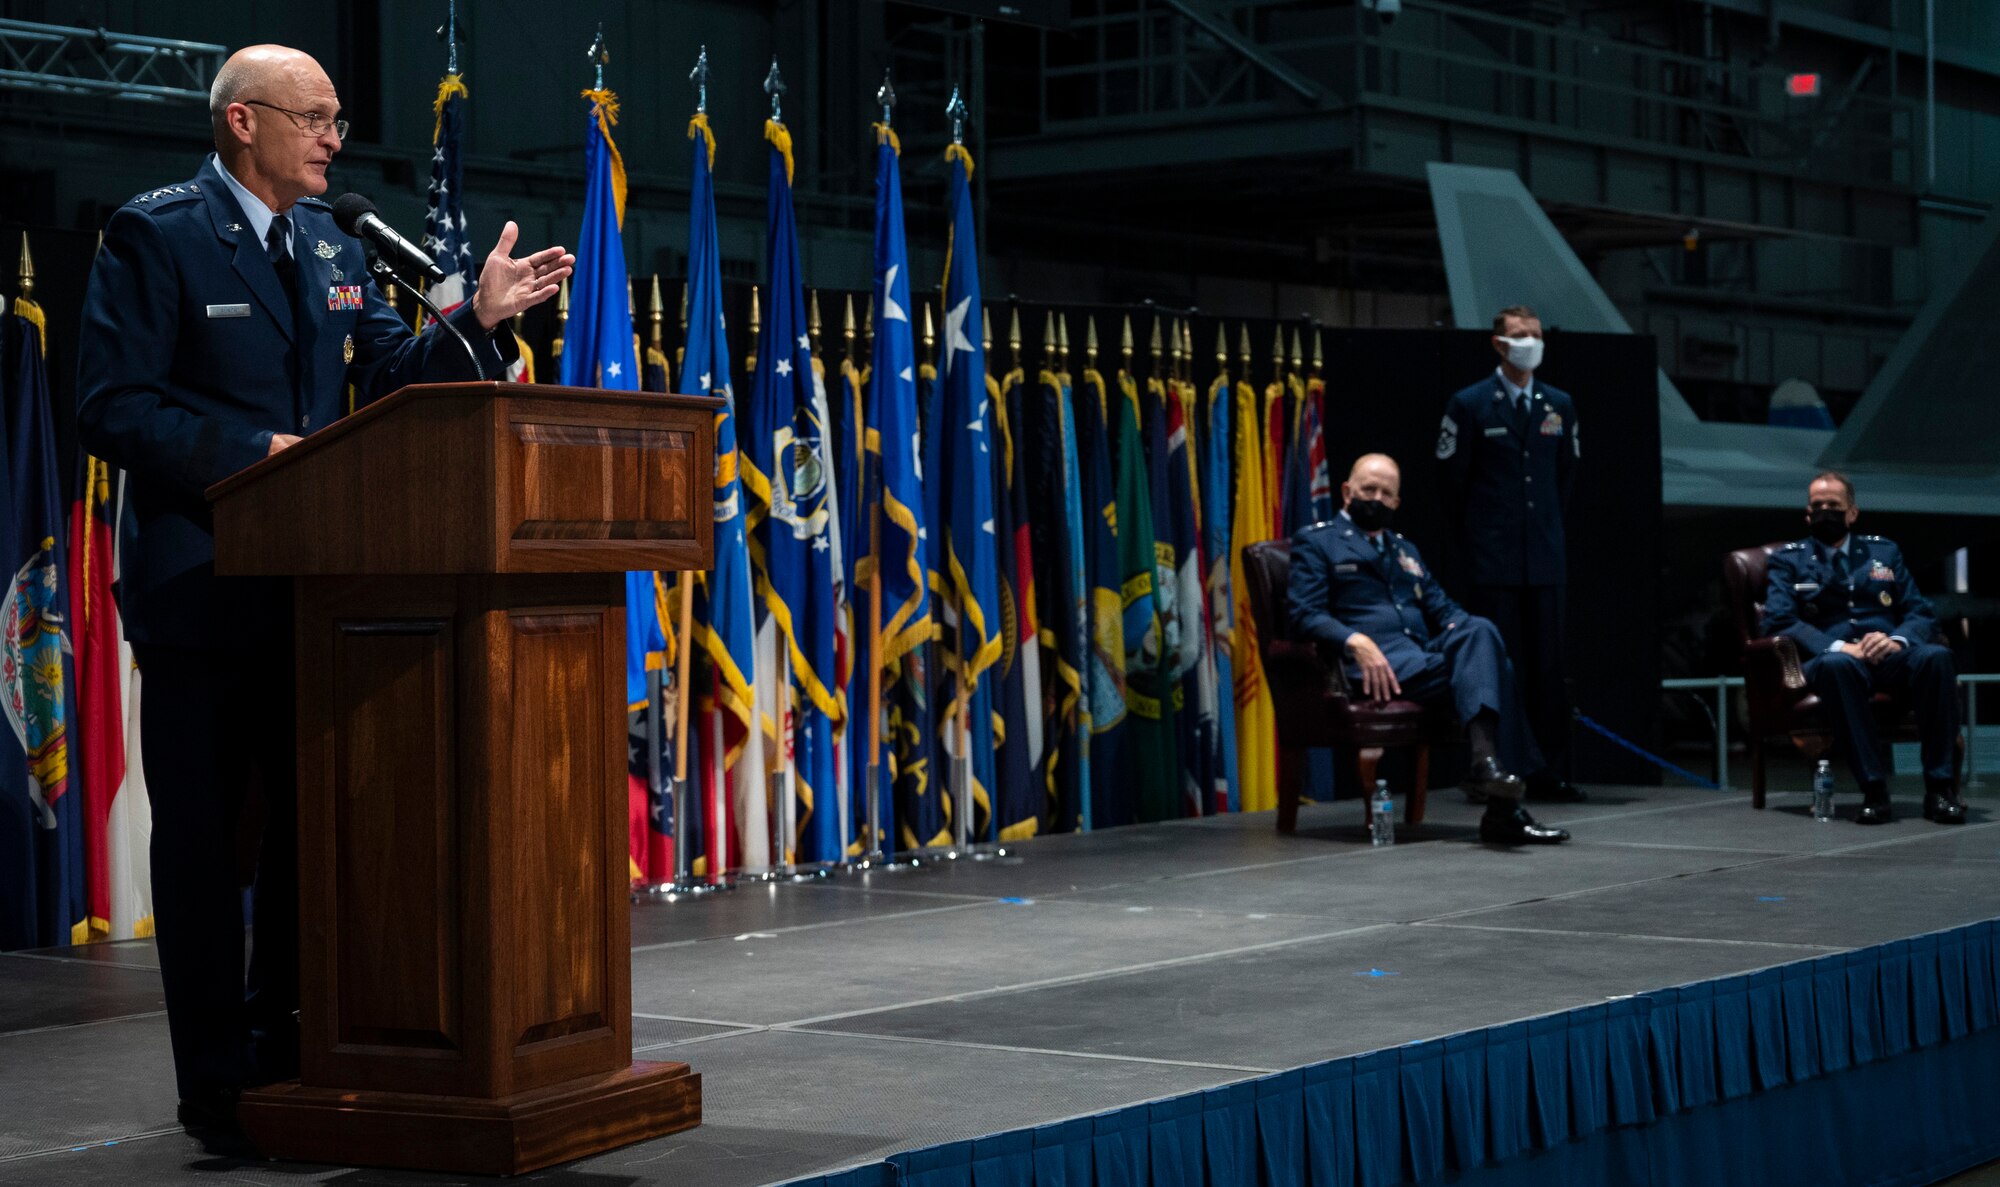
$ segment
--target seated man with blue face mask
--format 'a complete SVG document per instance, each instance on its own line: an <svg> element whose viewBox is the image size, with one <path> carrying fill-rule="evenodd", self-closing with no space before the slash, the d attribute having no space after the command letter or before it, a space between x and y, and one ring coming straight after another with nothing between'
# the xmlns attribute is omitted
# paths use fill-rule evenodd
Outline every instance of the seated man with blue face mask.
<svg viewBox="0 0 2000 1187"><path fill-rule="evenodd" d="M1920 594L1895 544L1883 538L1850 531L1858 515L1852 483L1843 475L1829 470L1809 484L1807 519L1811 537L1780 547L1770 556L1762 633L1789 636L1801 646L1804 678L1826 707L1864 800L1855 820L1863 824L1884 824L1892 819L1881 743L1871 702L1876 691L1906 694L1918 718L1926 792L1923 815L1939 824L1963 824L1966 809L1956 794L1956 739L1959 728L1955 665L1950 649L1937 641L1937 626L1929 601Z"/></svg>
<svg viewBox="0 0 2000 1187"><path fill-rule="evenodd" d="M1389 527L1400 498L1400 471L1394 460L1381 453L1359 457L1341 488L1345 507L1338 518L1302 529L1293 539L1288 595L1294 633L1340 651L1349 677L1373 700L1403 699L1424 704L1450 704L1467 728L1473 761L1470 786L1488 798L1480 828L1481 840L1505 844L1554 844L1569 839L1566 830L1538 825L1519 804L1524 782L1510 771L1538 769L1542 764L1516 694L1512 669L1498 631L1489 620L1467 613L1443 591L1423 562L1415 545Z"/></svg>

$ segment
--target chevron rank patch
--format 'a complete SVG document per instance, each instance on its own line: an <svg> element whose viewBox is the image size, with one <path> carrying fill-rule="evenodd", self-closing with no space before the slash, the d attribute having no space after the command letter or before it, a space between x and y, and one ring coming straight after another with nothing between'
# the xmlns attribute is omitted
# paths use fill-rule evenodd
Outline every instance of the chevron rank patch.
<svg viewBox="0 0 2000 1187"><path fill-rule="evenodd" d="M1448 413L1443 419L1436 447L1436 457L1440 460L1450 459L1455 454L1458 443L1458 425Z"/></svg>

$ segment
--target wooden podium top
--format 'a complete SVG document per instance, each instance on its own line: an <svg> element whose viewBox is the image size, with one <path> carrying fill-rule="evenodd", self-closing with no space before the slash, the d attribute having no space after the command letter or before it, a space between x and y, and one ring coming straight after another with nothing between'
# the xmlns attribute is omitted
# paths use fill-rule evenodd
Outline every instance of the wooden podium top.
<svg viewBox="0 0 2000 1187"><path fill-rule="evenodd" d="M486 382L409 386L207 489L215 511L216 571L222 575L490 574L705 569L712 564L713 413L723 405L718 398Z"/></svg>

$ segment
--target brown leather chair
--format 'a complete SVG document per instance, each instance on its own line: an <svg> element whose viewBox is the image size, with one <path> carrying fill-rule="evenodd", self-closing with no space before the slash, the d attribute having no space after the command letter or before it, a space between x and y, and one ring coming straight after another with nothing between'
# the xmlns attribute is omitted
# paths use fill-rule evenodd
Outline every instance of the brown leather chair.
<svg viewBox="0 0 2000 1187"><path fill-rule="evenodd" d="M1831 719L1820 699L1808 687L1803 671L1804 659L1796 642L1789 637L1761 635L1769 555L1784 545L1783 541L1729 552L1723 565L1724 584L1740 643L1749 726L1747 743L1752 763L1752 805L1759 810L1766 806L1766 746L1787 743L1808 760L1817 760L1833 751L1836 740ZM1914 718L1905 704L1885 693L1874 695L1873 706L1883 739L1914 739L1917 735ZM1962 756L1963 737L1957 743Z"/></svg>
<svg viewBox="0 0 2000 1187"><path fill-rule="evenodd" d="M1289 540L1255 543L1244 550L1246 589L1264 672L1273 696L1278 749L1278 831L1290 834L1295 828L1303 781L1306 749L1341 746L1353 754L1353 769L1363 793L1364 825L1371 815L1370 798L1380 760L1388 747L1416 747L1414 784L1406 799L1406 822L1413 825L1423 822L1428 784L1430 744L1457 741L1462 729L1446 709L1429 709L1412 701L1373 702L1350 687L1342 664L1328 661L1313 644L1292 636L1287 595L1290 559Z"/></svg>

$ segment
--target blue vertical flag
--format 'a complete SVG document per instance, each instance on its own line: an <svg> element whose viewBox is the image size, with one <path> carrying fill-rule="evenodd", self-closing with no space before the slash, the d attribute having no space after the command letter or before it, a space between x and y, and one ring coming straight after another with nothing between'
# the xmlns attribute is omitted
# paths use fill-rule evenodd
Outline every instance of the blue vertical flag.
<svg viewBox="0 0 2000 1187"><path fill-rule="evenodd" d="M706 814L719 834L710 846L717 866L728 868L729 803L742 805L734 814L743 838L743 864L760 864L766 837L763 746L753 745L755 713L753 687L758 677L754 645L755 623L745 507L739 475L738 440L724 312L712 169L715 144L705 114L698 114L689 126L693 155L688 262L688 328L680 378L681 394L715 395L726 402L715 414L713 501L714 569L700 578L693 614L696 640L713 673L712 710L721 745L710 747L708 783L712 799ZM754 843L759 855L753 863L748 851Z"/></svg>
<svg viewBox="0 0 2000 1187"><path fill-rule="evenodd" d="M756 363L746 424L747 452L743 466L750 497L751 554L766 612L776 624L778 645L789 671L790 741L795 756L797 821L791 841L798 862L832 862L843 856L836 805L835 731L843 711L834 685L837 620L830 463L825 426L817 411L791 187L793 164L790 135L782 123L766 121L766 136L772 143L768 197L769 319ZM781 745L786 737L785 723L779 724Z"/></svg>
<svg viewBox="0 0 2000 1187"><path fill-rule="evenodd" d="M1124 584L1119 557L1119 521L1106 386L1101 373L1092 366L1083 372L1084 387L1074 397L1084 524L1084 552L1089 595L1089 666L1084 678L1091 733L1088 745L1087 822L1093 828L1132 822L1133 813L1125 798L1130 790L1118 767L1123 754L1127 706Z"/></svg>
<svg viewBox="0 0 2000 1187"><path fill-rule="evenodd" d="M881 670L887 758L879 761L887 788L881 817L893 840L913 849L935 841L945 818L938 808L939 788L928 759L931 718L924 658L934 631L928 587L923 459L920 450L915 348L897 137L887 125L878 125L874 254L875 331L866 404L863 515L876 534L871 580L880 581L881 631L873 661ZM855 696L866 713L866 687L857 686Z"/></svg>
<svg viewBox="0 0 2000 1187"><path fill-rule="evenodd" d="M431 282L428 295L446 315L473 296L477 278L463 209L461 142L468 91L459 73L449 71L440 83L433 107L435 115L432 164L423 246L444 273L443 279Z"/></svg>
<svg viewBox="0 0 2000 1187"><path fill-rule="evenodd" d="M1236 732L1233 705L1234 673L1232 659L1235 618L1234 601L1230 582L1232 505L1231 500L1232 391L1229 376L1224 368L1208 390L1208 429L1203 442L1203 463L1200 468L1203 554L1209 568L1206 581L1211 625L1212 653L1218 697L1218 756L1220 779L1218 811L1237 810Z"/></svg>
<svg viewBox="0 0 2000 1187"><path fill-rule="evenodd" d="M45 362L45 320L41 308L24 296L0 320L0 488L6 500L0 513L0 949L83 943L89 938L82 783L72 760L75 684L68 631L67 546Z"/></svg>
<svg viewBox="0 0 2000 1187"><path fill-rule="evenodd" d="M944 286L944 323L942 337L940 474L950 474L950 504L942 535L947 637L944 660L955 676L956 712L968 712L974 819L970 823L974 839L993 839L995 817L989 800L996 773L992 725L993 681L986 676L1001 655L989 397L983 347L980 342L981 306L977 245L970 190L973 161L962 145L952 144L946 151L949 172L947 204L951 219Z"/></svg>

